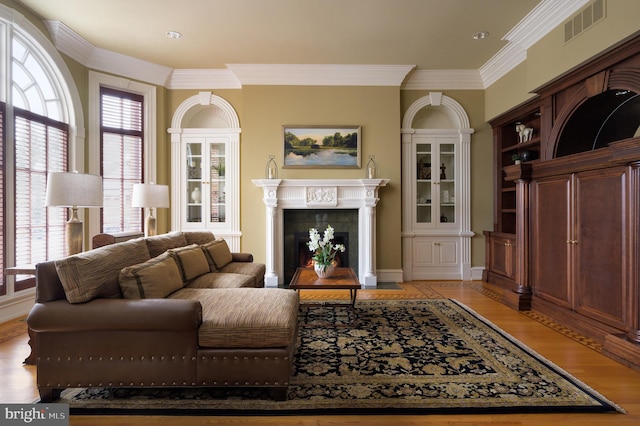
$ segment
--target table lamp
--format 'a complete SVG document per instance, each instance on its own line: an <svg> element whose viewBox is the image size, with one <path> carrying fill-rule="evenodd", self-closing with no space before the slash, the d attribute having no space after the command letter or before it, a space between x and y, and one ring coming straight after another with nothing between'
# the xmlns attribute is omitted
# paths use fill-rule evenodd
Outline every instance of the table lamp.
<svg viewBox="0 0 640 426"><path fill-rule="evenodd" d="M102 177L97 175L83 174L76 172L50 172L48 176L46 192L46 199L45 203L47 207L66 207L70 208L70 217L66 224L66 233L67 255L71 255L79 253L83 251L83 223L79 219L77 213L78 207L101 207L103 204L103 194Z"/></svg>
<svg viewBox="0 0 640 426"><path fill-rule="evenodd" d="M159 185L152 183L146 184L140 183L142 184L134 184L133 188L132 203L132 207L148 208L148 214L145 220L145 236L152 236L157 234L156 219L153 215L153 208L169 208L169 189L168 185Z"/></svg>

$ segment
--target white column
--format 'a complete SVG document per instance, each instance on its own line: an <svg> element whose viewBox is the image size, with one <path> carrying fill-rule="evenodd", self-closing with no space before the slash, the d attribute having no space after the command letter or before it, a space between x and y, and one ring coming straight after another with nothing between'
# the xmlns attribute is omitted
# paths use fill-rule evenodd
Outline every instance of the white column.
<svg viewBox="0 0 640 426"><path fill-rule="evenodd" d="M363 207L361 210L359 231L363 237L361 240L360 251L364 257L361 263L360 276L359 278L361 286L366 289L375 289L377 286L377 277L375 268L376 258L376 206L379 200L378 195L378 189L381 184L380 180L371 179L362 181L364 188Z"/></svg>
<svg viewBox="0 0 640 426"><path fill-rule="evenodd" d="M277 195L278 187L281 181L280 179L263 179L251 181L256 185L263 188L263 201L266 206L266 258L265 287L278 287L278 282L279 278L276 271L277 263L276 265L278 249L277 245L278 237L278 199Z"/></svg>

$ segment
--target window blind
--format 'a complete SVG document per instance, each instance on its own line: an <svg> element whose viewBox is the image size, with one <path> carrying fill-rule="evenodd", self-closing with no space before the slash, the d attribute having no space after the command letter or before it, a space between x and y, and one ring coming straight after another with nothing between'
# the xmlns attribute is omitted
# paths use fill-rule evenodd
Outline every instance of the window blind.
<svg viewBox="0 0 640 426"><path fill-rule="evenodd" d="M101 100L101 173L103 177L104 199L101 222L102 232L142 231L143 227L143 214L140 209L131 207L131 201L134 183L143 183L143 96L135 94L102 87L100 96Z"/></svg>
<svg viewBox="0 0 640 426"><path fill-rule="evenodd" d="M44 205L48 172L67 171L68 125L33 113L15 108L15 261L16 265L34 264L39 262L64 256L66 211L64 208L48 208Z"/></svg>

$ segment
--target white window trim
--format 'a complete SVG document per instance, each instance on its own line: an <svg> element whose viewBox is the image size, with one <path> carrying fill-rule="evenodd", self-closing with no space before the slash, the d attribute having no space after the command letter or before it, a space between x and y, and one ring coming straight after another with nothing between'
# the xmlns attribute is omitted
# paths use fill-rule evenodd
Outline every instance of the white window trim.
<svg viewBox="0 0 640 426"><path fill-rule="evenodd" d="M144 138L143 142L144 170L144 182L156 182L157 169L156 164L157 160L156 155L157 151L156 146L156 87L124 78L111 76L93 71L89 71L88 109L89 113L88 119L89 137L88 149L89 173L94 174L100 174L100 87L107 87L138 94L144 96L143 124ZM100 209L90 209L88 230L90 236L100 233Z"/></svg>

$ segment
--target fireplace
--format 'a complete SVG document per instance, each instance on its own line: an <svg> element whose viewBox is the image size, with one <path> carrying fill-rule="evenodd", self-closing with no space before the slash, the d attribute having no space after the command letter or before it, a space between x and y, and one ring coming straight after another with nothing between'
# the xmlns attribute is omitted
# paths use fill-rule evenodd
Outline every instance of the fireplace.
<svg viewBox="0 0 640 426"><path fill-rule="evenodd" d="M354 269L363 288L376 288L377 278L375 270L376 258L376 206L379 200L377 191L390 181L387 179L259 179L251 181L263 190L263 198L266 208L266 266L265 287L276 287L288 284L290 279L285 271L295 270L294 263L294 234L285 237L285 230L308 233L309 227L314 227L322 233L329 223L336 231L348 233L349 253L348 261L350 267ZM285 218L293 215L301 215L299 229L289 229L294 225L285 222ZM336 213L346 218L342 219L331 216Z"/></svg>
<svg viewBox="0 0 640 426"><path fill-rule="evenodd" d="M337 209L333 210L319 209L304 210L298 209L288 209L283 211L283 241L284 283L289 283L297 267L307 267L312 266L311 262L313 253L308 249L309 233L309 228L316 228L322 237L327 225L331 225L334 229L334 243L345 245L345 252L339 252L337 256L338 266L347 267L352 267L357 275L358 271L357 255L358 251L358 209Z"/></svg>

